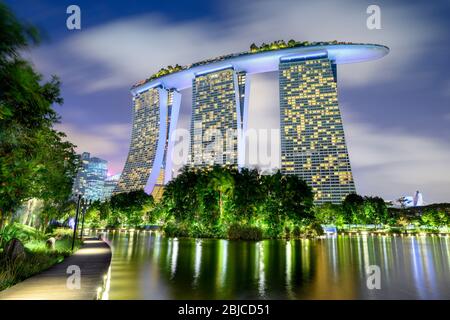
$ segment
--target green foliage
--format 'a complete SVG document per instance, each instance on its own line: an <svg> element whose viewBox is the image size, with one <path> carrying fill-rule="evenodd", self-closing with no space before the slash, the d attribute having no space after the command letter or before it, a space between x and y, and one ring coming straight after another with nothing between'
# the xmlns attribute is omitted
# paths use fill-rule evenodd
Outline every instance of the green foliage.
<svg viewBox="0 0 450 320"><path fill-rule="evenodd" d="M17 223L13 223L8 225L4 227L2 231L0 231L0 248L3 248L10 240L14 238L18 239L22 242L25 243L33 240L37 240L41 241L45 239L45 234L38 230L32 227Z"/></svg>
<svg viewBox="0 0 450 320"><path fill-rule="evenodd" d="M296 41L292 39L287 42L287 43L283 40L277 40L267 44L263 42L259 47L254 43L251 44L250 49L250 53L255 53L267 51L283 49L286 48L303 47L319 45L342 44L349 44L345 42L339 42L335 40L332 41L322 42Z"/></svg>
<svg viewBox="0 0 450 320"><path fill-rule="evenodd" d="M76 170L74 147L70 142L64 142L65 135L53 129L53 125L58 121L58 116L52 106L63 102L59 92L60 82L55 76L48 82L43 82L41 75L35 72L31 64L20 57L22 51L39 42L39 35L36 28L20 22L4 4L0 2L0 163L0 230L4 223L23 202L33 197L41 198L45 204L43 220L45 225L48 220L59 215L63 211L71 190L72 180Z"/></svg>
<svg viewBox="0 0 450 320"><path fill-rule="evenodd" d="M423 225L429 226L434 228L438 228L445 227L450 225L450 214L443 210L429 209L429 208L424 210L421 216L420 222L419 223Z"/></svg>
<svg viewBox="0 0 450 320"><path fill-rule="evenodd" d="M299 226L295 226L293 229L292 236L295 238L299 238L301 235L301 231Z"/></svg>
<svg viewBox="0 0 450 320"><path fill-rule="evenodd" d="M73 230L69 228L56 228L54 231L53 229L52 236L59 240L62 239L72 239L73 235Z"/></svg>
<svg viewBox="0 0 450 320"><path fill-rule="evenodd" d="M151 195L147 195L143 190L140 190L127 193L121 193L112 196L110 200L110 208L111 212L110 217L112 225L117 226L137 227L146 223L145 219L146 213L154 203L153 197Z"/></svg>
<svg viewBox="0 0 450 320"><path fill-rule="evenodd" d="M346 216L344 215L343 206L341 205L330 203L323 203L325 204L315 206L314 211L315 219L320 223L326 225L330 224L339 227L337 228L342 228L346 222Z"/></svg>
<svg viewBox="0 0 450 320"><path fill-rule="evenodd" d="M312 222L312 223L305 227L302 233L303 236L307 238L312 238L324 235L324 231L321 225L321 224L316 221Z"/></svg>
<svg viewBox="0 0 450 320"><path fill-rule="evenodd" d="M359 195L355 194L349 194L345 199L342 206L343 214L343 221L348 224L387 224L390 219L387 207L383 199L379 197L363 197Z"/></svg>
<svg viewBox="0 0 450 320"><path fill-rule="evenodd" d="M247 240L258 241L263 239L263 233L261 229L257 227L253 226L249 226L236 224L231 224L228 230L227 236L228 234L228 239L233 240Z"/></svg>
<svg viewBox="0 0 450 320"><path fill-rule="evenodd" d="M32 240L25 244L26 258L23 260L18 260L12 261L0 255L0 291L5 289L33 275L43 271L55 264L60 262L72 253L71 248L71 239L56 241L55 250L51 250L47 248L44 241ZM78 249L81 244L78 240L76 243L76 249Z"/></svg>
<svg viewBox="0 0 450 320"><path fill-rule="evenodd" d="M120 227L137 228L150 223L150 220L158 220L156 214L158 213L154 208L155 204L152 196L147 194L142 190L126 193L116 194L112 196L110 200L102 202L98 201L94 202L87 210L85 218L86 225L94 228L99 227L109 227L116 228Z"/></svg>
<svg viewBox="0 0 450 320"><path fill-rule="evenodd" d="M157 72L149 77L150 78L146 80L149 81L150 81L157 78L173 73L184 69L185 68L179 65L177 63L174 67L170 65L168 67L164 68L162 68Z"/></svg>
<svg viewBox="0 0 450 320"><path fill-rule="evenodd" d="M299 225L306 224L313 216L311 211L313 198L312 190L301 180L295 176L285 176L278 172L272 175L261 175L255 170L244 169L240 171L231 167L215 166L211 168L200 169L186 167L182 169L181 173L166 186L162 200L155 208L167 234L174 235L186 234L196 237L212 237L221 238L229 236L231 225L235 231L238 226L242 226L242 231L251 230L261 230L265 237L282 237L284 224Z"/></svg>

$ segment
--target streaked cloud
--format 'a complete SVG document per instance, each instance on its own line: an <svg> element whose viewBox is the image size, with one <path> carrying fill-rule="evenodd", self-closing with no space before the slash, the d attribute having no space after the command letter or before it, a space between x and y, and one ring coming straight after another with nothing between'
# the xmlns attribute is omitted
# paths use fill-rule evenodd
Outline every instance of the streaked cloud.
<svg viewBox="0 0 450 320"><path fill-rule="evenodd" d="M395 128L385 128L381 130L372 124L363 123L352 121L345 124L348 145L351 162L359 192L363 194L377 194L388 198L396 196L412 195L417 189L423 192L427 202L438 202L448 200L448 193L450 189L450 176L448 172L448 165L450 161L450 150L446 141L418 135L414 132L409 132Z"/></svg>
<svg viewBox="0 0 450 320"><path fill-rule="evenodd" d="M145 78L163 66L178 64L184 65L203 59L229 53L248 50L249 44L253 42L260 43L280 39L295 39L312 41L325 40L334 40L377 43L384 44L392 48L391 53L380 61L343 66L339 74L343 86L362 85L379 81L392 81L406 73L410 75L415 59L431 44L440 37L439 29L433 26L432 21L425 21L416 17L423 8L411 5L398 7L392 4L381 6L382 16L382 30L367 30L366 25L366 7L357 1L336 2L326 1L309 2L289 1L249 1L243 2L229 1L220 8L224 13L224 21L201 20L189 22L173 22L155 14L148 14L121 19L68 36L62 43L39 49L34 55L35 63L50 73L58 72L64 81L79 88L82 92L95 92L108 89L127 88L139 80ZM413 25L407 21L414 21Z"/></svg>
<svg viewBox="0 0 450 320"><path fill-rule="evenodd" d="M130 125L117 123L113 124L93 126L91 127L82 129L70 123L56 124L54 128L67 134L67 139L77 146L75 150L79 153L87 151L98 157L109 160L109 171L115 173L121 172L125 161L123 154L123 150L128 150L129 142L131 134Z"/></svg>

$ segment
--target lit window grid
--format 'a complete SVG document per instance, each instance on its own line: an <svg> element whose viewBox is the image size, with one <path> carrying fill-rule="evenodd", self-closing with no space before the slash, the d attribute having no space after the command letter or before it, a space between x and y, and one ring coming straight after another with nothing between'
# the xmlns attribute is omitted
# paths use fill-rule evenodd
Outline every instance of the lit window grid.
<svg viewBox="0 0 450 320"><path fill-rule="evenodd" d="M228 133L230 129L237 132L238 121L236 107L236 89L235 78L235 71L231 68L195 77L193 80L192 116L191 121L191 144L190 153L192 165L203 167L212 165L216 163L231 165L237 165L237 137L229 138ZM222 137L222 149L221 161L215 161L218 159L214 156L209 159L204 159L204 152L213 139L206 139L207 130L218 130ZM245 85L245 78L242 74L237 78L243 80ZM227 145L228 142L231 146Z"/></svg>
<svg viewBox="0 0 450 320"><path fill-rule="evenodd" d="M317 203L328 202L340 202L348 194L355 191L340 113L338 105L336 81L336 67L329 59L313 59L312 60L284 62L280 63L279 77L280 85L280 116L281 128L282 172L289 174L296 174L307 182L312 188L315 193L315 199Z"/></svg>
<svg viewBox="0 0 450 320"><path fill-rule="evenodd" d="M117 186L117 192L127 192L137 190L144 189L150 175L152 166L156 153L159 134L159 119L160 115L159 102L159 92L158 88L153 88L139 94L134 98L133 119L133 124L130 148L126 163L120 180Z"/></svg>

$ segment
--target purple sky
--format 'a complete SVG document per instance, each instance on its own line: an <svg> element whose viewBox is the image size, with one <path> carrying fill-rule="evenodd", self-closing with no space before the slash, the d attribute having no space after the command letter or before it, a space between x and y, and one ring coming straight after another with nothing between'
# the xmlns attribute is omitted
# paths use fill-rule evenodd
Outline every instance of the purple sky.
<svg viewBox="0 0 450 320"><path fill-rule="evenodd" d="M381 30L368 30L366 25L368 1L232 1L219 2L203 1L192 3L173 1L172 5L132 1L111 4L104 1L61 1L56 5L48 1L7 1L18 15L40 25L47 33L50 40L29 53L35 65L45 75L58 74L63 82L62 93L66 104L56 109L63 117L59 126L78 147L78 152L87 151L110 162L110 174L122 171L128 150L131 130L131 107L130 86L164 66L177 63L182 65L224 54L247 50L251 43L269 42L277 39L319 41L333 40L383 44L391 48L389 55L376 61L338 67L339 101L343 117L350 157L358 193L392 199L421 190L427 203L450 201L450 77L449 72L450 40L450 7L447 1L420 2L402 1L382 1L377 3L381 8ZM278 127L278 94L277 73L254 76L250 102L250 128ZM82 30L70 31L65 28L66 8L69 4L79 4L82 12ZM180 126L186 128L189 120L189 104L183 103L184 108ZM189 101L187 93L183 100Z"/></svg>

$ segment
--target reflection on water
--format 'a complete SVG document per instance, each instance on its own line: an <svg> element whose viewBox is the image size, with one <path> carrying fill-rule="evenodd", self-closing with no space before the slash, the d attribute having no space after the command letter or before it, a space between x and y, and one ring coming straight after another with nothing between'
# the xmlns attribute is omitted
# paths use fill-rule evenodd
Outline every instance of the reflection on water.
<svg viewBox="0 0 450 320"><path fill-rule="evenodd" d="M113 258L107 296L112 299L300 299L450 299L450 265L449 238L435 236L429 237L351 236L338 236L317 240L269 240L254 242L201 239L167 238L156 232L109 232L107 236L113 248ZM370 265L378 265L381 269L381 290L368 290L366 284L366 268Z"/></svg>

